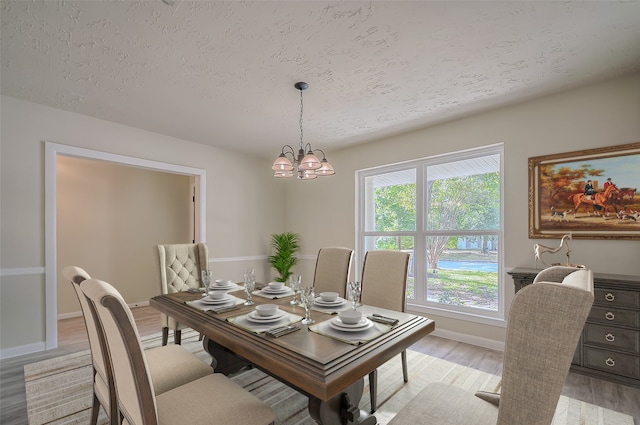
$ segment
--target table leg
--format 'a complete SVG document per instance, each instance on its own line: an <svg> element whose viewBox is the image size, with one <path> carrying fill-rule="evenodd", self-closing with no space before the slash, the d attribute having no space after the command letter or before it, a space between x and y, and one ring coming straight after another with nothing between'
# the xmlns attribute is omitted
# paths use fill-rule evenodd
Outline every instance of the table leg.
<svg viewBox="0 0 640 425"><path fill-rule="evenodd" d="M225 348L205 336L203 340L203 346L206 352L210 354L212 358L211 365L215 372L224 374L228 376L248 366L249 364L236 356Z"/></svg>
<svg viewBox="0 0 640 425"><path fill-rule="evenodd" d="M362 378L346 389L340 394L328 401L323 401L313 397L309 397L309 409L310 415L319 425L349 425L353 424L366 425L377 425L376 417L371 415L367 412L359 408L359 403L362 397L364 385L364 379Z"/></svg>

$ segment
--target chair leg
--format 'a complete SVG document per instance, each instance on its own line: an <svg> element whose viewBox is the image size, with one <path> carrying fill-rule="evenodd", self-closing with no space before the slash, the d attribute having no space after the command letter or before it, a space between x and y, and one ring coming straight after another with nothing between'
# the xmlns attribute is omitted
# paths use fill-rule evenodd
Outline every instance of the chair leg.
<svg viewBox="0 0 640 425"><path fill-rule="evenodd" d="M169 328L167 327L163 327L162 330L162 346L163 346L167 345L168 341Z"/></svg>
<svg viewBox="0 0 640 425"><path fill-rule="evenodd" d="M204 336L201 332L199 335L199 339L197 340L201 341L203 340L203 336Z"/></svg>
<svg viewBox="0 0 640 425"><path fill-rule="evenodd" d="M175 331L174 329L174 342L176 345L180 345L181 343L181 330L176 329Z"/></svg>
<svg viewBox="0 0 640 425"><path fill-rule="evenodd" d="M371 413L375 413L377 406L377 369L373 370L375 371L370 372L369 377L369 387L371 406Z"/></svg>
<svg viewBox="0 0 640 425"><path fill-rule="evenodd" d="M92 408L91 415L91 419L90 424L92 425L96 425L97 423L99 413L101 404L96 395L94 391L93 398Z"/></svg>
<svg viewBox="0 0 640 425"><path fill-rule="evenodd" d="M407 359L406 350L401 352L401 357L403 372L403 378L405 383L409 382L408 381L408 376Z"/></svg>

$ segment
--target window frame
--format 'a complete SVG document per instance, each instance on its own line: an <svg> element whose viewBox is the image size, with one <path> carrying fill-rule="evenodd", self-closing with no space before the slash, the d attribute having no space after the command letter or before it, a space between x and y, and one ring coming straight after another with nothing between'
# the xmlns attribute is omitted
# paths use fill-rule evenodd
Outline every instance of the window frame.
<svg viewBox="0 0 640 425"><path fill-rule="evenodd" d="M356 240L355 245L356 275L360 278L362 263L365 253L365 238L375 236L409 236L414 238L414 273L415 299L406 299L406 309L415 312L429 314L503 327L506 326L504 278L503 268L504 260L504 145L501 143L493 145L449 153L359 170L356 171ZM427 237L439 233L435 231L426 231L427 223L425 215L426 180L428 167L473 158L499 154L500 162L500 225L498 230L459 230L441 232L446 234L475 235L495 234L498 239L498 307L496 311L464 306L450 305L426 300L426 245ZM416 205L415 229L411 231L369 231L365 230L367 197L366 178L410 169L415 169ZM415 261L419 258L424 258L424 261Z"/></svg>

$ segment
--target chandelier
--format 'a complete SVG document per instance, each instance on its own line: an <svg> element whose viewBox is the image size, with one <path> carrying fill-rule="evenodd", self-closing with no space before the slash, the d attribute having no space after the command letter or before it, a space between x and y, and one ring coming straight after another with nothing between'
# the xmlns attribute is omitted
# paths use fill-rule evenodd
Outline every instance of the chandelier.
<svg viewBox="0 0 640 425"><path fill-rule="evenodd" d="M271 166L274 171L274 177L293 177L294 175L301 180L309 180L317 178L319 176L327 176L335 174L334 169L326 159L324 152L319 149L313 149L309 143L305 145L303 141L303 96L302 92L310 86L305 82L298 82L293 86L300 91L300 117L299 121L300 131L300 139L299 148L297 154L293 148L289 145L283 146L281 153ZM314 152L322 152L322 160L319 159Z"/></svg>

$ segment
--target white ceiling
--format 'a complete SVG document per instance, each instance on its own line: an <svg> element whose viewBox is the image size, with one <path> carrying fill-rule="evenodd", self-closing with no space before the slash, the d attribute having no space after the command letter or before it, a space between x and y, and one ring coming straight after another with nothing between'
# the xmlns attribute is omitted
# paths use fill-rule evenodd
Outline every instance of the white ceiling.
<svg viewBox="0 0 640 425"><path fill-rule="evenodd" d="M331 150L491 108L640 70L640 1L494 1L385 1L363 2L290 1L17 1L1 0L1 93L11 96L184 139L275 158L283 144L299 144L299 93L292 84L305 80L311 86L304 94L304 140L319 149Z"/></svg>

